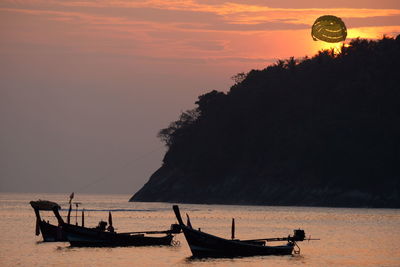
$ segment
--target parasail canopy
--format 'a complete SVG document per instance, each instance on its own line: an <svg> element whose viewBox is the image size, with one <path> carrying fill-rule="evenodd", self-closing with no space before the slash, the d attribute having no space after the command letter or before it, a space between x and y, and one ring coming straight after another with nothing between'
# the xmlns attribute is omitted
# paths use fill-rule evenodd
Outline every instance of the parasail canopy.
<svg viewBox="0 0 400 267"><path fill-rule="evenodd" d="M343 21L338 17L330 15L325 15L316 19L312 27L311 34L314 41L320 40L325 42L334 43L346 40L347 30L345 25Z"/></svg>

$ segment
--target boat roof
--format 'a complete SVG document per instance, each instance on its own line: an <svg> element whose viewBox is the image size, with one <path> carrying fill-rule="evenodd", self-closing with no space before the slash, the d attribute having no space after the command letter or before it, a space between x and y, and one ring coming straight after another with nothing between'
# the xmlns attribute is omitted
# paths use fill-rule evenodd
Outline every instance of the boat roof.
<svg viewBox="0 0 400 267"><path fill-rule="evenodd" d="M53 210L55 208L59 210L61 209L60 205L57 204L57 203L45 200L39 200L37 201L31 201L30 203L33 208L39 210Z"/></svg>

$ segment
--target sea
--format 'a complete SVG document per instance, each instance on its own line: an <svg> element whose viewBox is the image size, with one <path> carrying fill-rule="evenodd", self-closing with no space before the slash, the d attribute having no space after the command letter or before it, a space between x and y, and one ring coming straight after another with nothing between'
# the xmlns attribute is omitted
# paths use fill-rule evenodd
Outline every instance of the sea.
<svg viewBox="0 0 400 267"><path fill-rule="evenodd" d="M21 193L0 193L0 266L244 266L311 266L400 266L400 209L339 208L279 206L194 205L190 204L179 204L182 213L190 215L192 226L206 232L227 238L231 237L231 220L235 217L236 239L252 239L272 237L284 237L292 234L294 229L304 228L307 238L321 239L299 242L301 250L299 255L242 257L238 258L192 259L190 250L183 234L176 235L174 246L133 247L93 248L71 248L68 242L42 242L41 236L35 236L35 216L29 202L38 199L54 201L62 205L61 215L66 217L68 205L69 194ZM108 211L112 212L113 224L117 232L165 230L176 221L172 208L172 203L157 203L127 202L131 195L75 194L74 202L80 202L79 212L73 211L71 222L81 224L81 209L85 209L85 226L96 226L100 220L108 221ZM53 215L49 212L42 212L44 219L56 223Z"/></svg>

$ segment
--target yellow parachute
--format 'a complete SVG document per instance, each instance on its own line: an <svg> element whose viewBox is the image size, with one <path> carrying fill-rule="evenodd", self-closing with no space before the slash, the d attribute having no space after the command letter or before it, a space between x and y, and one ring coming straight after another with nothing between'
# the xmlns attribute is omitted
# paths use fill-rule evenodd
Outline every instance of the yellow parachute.
<svg viewBox="0 0 400 267"><path fill-rule="evenodd" d="M318 18L313 24L311 34L314 41L320 40L325 42L334 43L346 40L347 30L345 25L343 21L339 18L335 16L329 15L325 15Z"/></svg>

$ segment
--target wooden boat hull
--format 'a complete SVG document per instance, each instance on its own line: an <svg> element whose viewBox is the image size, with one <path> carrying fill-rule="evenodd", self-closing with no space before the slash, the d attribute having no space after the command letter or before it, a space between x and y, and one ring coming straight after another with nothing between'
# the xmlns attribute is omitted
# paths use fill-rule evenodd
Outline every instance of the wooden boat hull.
<svg viewBox="0 0 400 267"><path fill-rule="evenodd" d="M62 231L62 227L53 225L44 221L40 221L39 225L41 234L42 234L43 240L45 242L65 242L68 240L67 239L63 230Z"/></svg>
<svg viewBox="0 0 400 267"><path fill-rule="evenodd" d="M245 256L268 255L291 255L295 246L291 242L286 245L278 246L269 246L237 240L231 240L225 239L183 226L182 229L189 246L194 257L228 257Z"/></svg>
<svg viewBox="0 0 400 267"><path fill-rule="evenodd" d="M49 201L43 200L36 201L31 201L30 204L34 210L36 217L36 232L35 230L36 235L40 235L42 232L43 242L50 242L67 241L65 234L62 229L61 225L64 223L59 213L59 209L62 209L57 203ZM58 223L58 226L49 223L42 219L40 215L40 211L52 211L57 219Z"/></svg>
<svg viewBox="0 0 400 267"><path fill-rule="evenodd" d="M128 246L145 246L168 245L172 244L173 235L169 234L160 237L146 236L143 234L134 234L136 235L118 233L114 233L102 231L95 229L72 225L64 225L63 229L69 242L70 242L71 246L82 247L105 247Z"/></svg>
<svg viewBox="0 0 400 267"><path fill-rule="evenodd" d="M174 205L173 209L180 226L184 234L192 253L193 257L240 257L245 256L268 255L291 255L294 249L295 243L294 241L289 241L289 238L285 239L279 239L279 241L288 241L287 245L273 246L269 246L265 245L265 240L248 240L226 239L222 238L206 233L193 229L188 216L188 222L186 226L182 219L178 205ZM232 238L234 238L234 225L232 225Z"/></svg>

